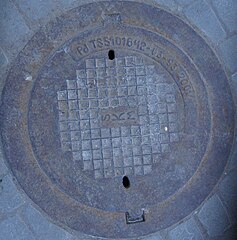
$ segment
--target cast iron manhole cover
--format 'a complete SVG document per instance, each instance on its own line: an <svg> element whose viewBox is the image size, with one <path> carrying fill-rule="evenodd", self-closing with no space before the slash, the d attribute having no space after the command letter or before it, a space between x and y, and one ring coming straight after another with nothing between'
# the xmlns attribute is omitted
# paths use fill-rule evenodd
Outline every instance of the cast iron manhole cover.
<svg viewBox="0 0 237 240"><path fill-rule="evenodd" d="M2 135L7 160L13 173L22 187L31 199L44 211L56 221L67 227L95 236L121 238L143 236L167 227L181 220L197 208L210 193L220 177L230 154L233 136L234 114L232 98L226 76L213 51L197 33L180 19L164 11L145 4L124 1L115 3L107 2L88 4L73 10L51 22L41 29L28 43L17 59L9 74L3 97L3 120Z"/></svg>

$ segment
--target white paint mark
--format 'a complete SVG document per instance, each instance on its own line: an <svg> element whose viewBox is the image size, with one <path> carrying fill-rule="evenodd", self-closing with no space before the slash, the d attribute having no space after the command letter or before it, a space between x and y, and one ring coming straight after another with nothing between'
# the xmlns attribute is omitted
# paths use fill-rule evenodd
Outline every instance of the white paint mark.
<svg viewBox="0 0 237 240"><path fill-rule="evenodd" d="M27 75L29 76L26 76L25 80L28 81L32 81L33 77L31 75Z"/></svg>

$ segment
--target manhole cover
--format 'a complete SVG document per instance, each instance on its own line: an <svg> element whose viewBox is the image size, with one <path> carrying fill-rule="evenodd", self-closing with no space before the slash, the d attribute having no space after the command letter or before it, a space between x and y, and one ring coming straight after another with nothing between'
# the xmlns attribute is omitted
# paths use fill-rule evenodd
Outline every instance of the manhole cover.
<svg viewBox="0 0 237 240"><path fill-rule="evenodd" d="M233 137L234 112L232 99L226 76L214 53L202 38L192 29L178 18L162 10L141 3L120 2L116 3L104 2L86 5L71 11L42 28L28 43L17 59L9 74L3 97L3 139L6 156L13 173L29 197L44 211L56 221L67 227L95 236L123 238L143 236L167 227L184 218L200 205L212 190L222 173L229 155Z"/></svg>

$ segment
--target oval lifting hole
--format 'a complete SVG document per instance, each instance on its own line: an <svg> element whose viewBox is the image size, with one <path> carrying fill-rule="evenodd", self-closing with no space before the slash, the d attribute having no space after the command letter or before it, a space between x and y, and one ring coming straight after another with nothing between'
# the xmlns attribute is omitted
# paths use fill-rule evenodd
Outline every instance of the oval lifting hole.
<svg viewBox="0 0 237 240"><path fill-rule="evenodd" d="M108 55L108 56L110 60L114 60L115 58L115 51L113 50L109 50Z"/></svg>
<svg viewBox="0 0 237 240"><path fill-rule="evenodd" d="M124 176L123 179L123 186L128 189L130 186L130 181L128 177L126 176Z"/></svg>

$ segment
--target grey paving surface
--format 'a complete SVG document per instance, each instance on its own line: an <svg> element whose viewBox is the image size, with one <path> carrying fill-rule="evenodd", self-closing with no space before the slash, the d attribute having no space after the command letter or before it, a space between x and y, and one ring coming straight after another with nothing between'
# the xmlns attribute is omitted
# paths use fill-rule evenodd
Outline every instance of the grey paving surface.
<svg viewBox="0 0 237 240"><path fill-rule="evenodd" d="M1 48L3 49L5 56L7 56L11 61L27 42L32 34L33 33L29 28L26 23L24 19L12 2L7 0L1 0L0 3L0 17L1 21L0 30L1 34L0 35Z"/></svg>
<svg viewBox="0 0 237 240"><path fill-rule="evenodd" d="M192 3L193 2L195 1L193 0L176 0L176 1L179 5L183 6L183 7L188 5Z"/></svg>
<svg viewBox="0 0 237 240"><path fill-rule="evenodd" d="M230 172L230 173L226 175L222 182L220 184L220 188L219 186L220 191L219 195L227 209L230 214L231 221L235 223L237 223L237 183L237 170L235 169L231 171Z"/></svg>
<svg viewBox="0 0 237 240"><path fill-rule="evenodd" d="M228 30L228 31L233 32L237 30L237 23L236 25L237 19L237 1L233 0L224 1L222 0L212 0L213 7L217 12L217 14L224 25Z"/></svg>
<svg viewBox="0 0 237 240"><path fill-rule="evenodd" d="M65 231L63 231L57 226L49 222L45 216L41 215L39 211L33 207L29 205L26 205L21 211L21 215L24 220L31 228L38 240L49 240L53 239L62 240L69 239L70 235L70 234Z"/></svg>
<svg viewBox="0 0 237 240"><path fill-rule="evenodd" d="M192 4L185 8L184 12L188 19L195 25L205 34L215 43L218 43L226 37L226 34L220 22L218 21L216 16L212 8L209 7L208 3L204 0L198 0L200 1L196 1Z"/></svg>
<svg viewBox="0 0 237 240"><path fill-rule="evenodd" d="M182 223L181 223L175 228L170 231L169 234L171 240L176 240L191 239L202 240L204 239L200 230L197 224L193 218L192 218Z"/></svg>
<svg viewBox="0 0 237 240"><path fill-rule="evenodd" d="M4 152L0 151L0 179L3 180L1 178L5 175L7 174L8 170L8 169L3 160L3 153ZM1 148L1 144L0 146Z"/></svg>
<svg viewBox="0 0 237 240"><path fill-rule="evenodd" d="M0 213L1 213L5 214L10 213L19 207L24 203L24 198L17 190L16 186L13 182L12 178L10 175L6 175L1 181L1 188L2 188L0 200Z"/></svg>
<svg viewBox="0 0 237 240"><path fill-rule="evenodd" d="M214 195L205 203L198 214L198 217L210 236L219 236L229 228L231 223L227 212L223 205L223 204L217 195Z"/></svg>
<svg viewBox="0 0 237 240"><path fill-rule="evenodd" d="M222 179L210 198L205 201L196 212L181 222L165 230L145 238L148 240L197 240L202 239L219 240L233 240L237 239L237 157L237 147ZM220 59L224 64L233 87L237 90L237 0L232 0L153 0L148 2L165 8L177 14L194 26L210 43L216 51ZM79 235L71 231L63 229L56 225L48 218L37 210L32 202L19 190L7 168L3 162L3 156L0 150L0 240L41 240L62 240L66 239L73 240L79 239L88 240L96 239L89 236ZM12 61L37 29L51 19L67 10L78 6L84 3L94 1L58 0L0 0L0 70L1 74L0 79L0 91L6 76L6 72ZM235 97L237 96L237 92L235 91Z"/></svg>
<svg viewBox="0 0 237 240"><path fill-rule="evenodd" d="M6 56L5 55L5 54L1 48L0 50L0 66L4 67L4 66L8 64L8 60Z"/></svg>
<svg viewBox="0 0 237 240"><path fill-rule="evenodd" d="M12 216L7 219L2 221L0 224L0 239L3 240L34 240L35 238L33 234L26 225L23 220L18 217L20 216L14 215L16 216Z"/></svg>
<svg viewBox="0 0 237 240"><path fill-rule="evenodd" d="M225 40L225 41L220 44L220 48L222 57L225 63L227 68L232 72L236 72L237 70L236 61L237 63L237 47L236 49L237 41L237 36L235 35L233 35Z"/></svg>

